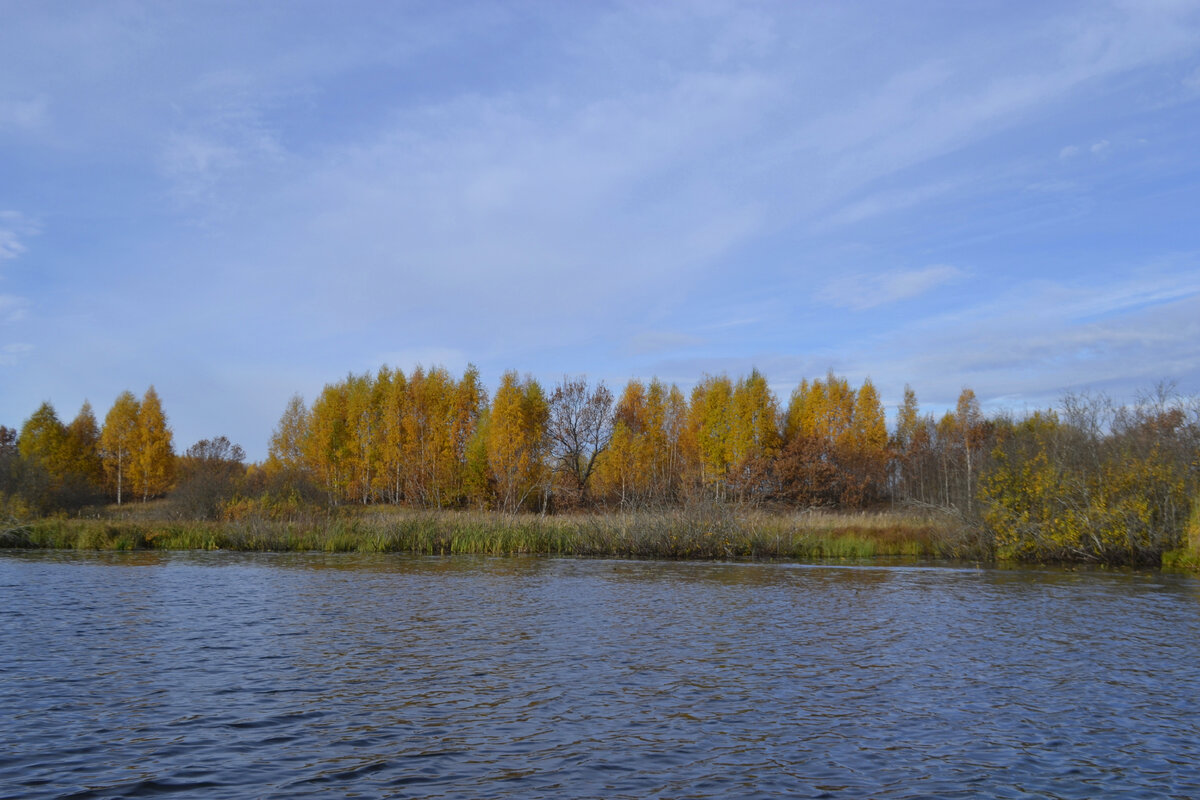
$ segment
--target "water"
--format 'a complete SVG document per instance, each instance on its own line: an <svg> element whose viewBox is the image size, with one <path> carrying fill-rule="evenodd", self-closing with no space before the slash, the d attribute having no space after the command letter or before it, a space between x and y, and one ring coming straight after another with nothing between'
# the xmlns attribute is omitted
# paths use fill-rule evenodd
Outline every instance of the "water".
<svg viewBox="0 0 1200 800"><path fill-rule="evenodd" d="M662 563L529 558L430 558L210 553L50 554L0 554L0 797L135 797L179 793L191 797L990 797L1200 796L1200 579L1145 573Z"/></svg>

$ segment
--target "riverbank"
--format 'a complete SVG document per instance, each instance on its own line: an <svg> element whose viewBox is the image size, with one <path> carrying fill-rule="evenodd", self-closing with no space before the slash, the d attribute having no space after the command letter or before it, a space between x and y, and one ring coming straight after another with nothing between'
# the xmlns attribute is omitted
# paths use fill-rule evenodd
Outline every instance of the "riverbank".
<svg viewBox="0 0 1200 800"><path fill-rule="evenodd" d="M254 518L221 522L140 519L135 517L100 519L48 518L10 527L0 535L0 547L118 550L150 549L171 550L204 549L289 552L349 552L447 554L536 554L681 559L812 559L904 556L936 558L982 558L979 544L948 516L907 512L815 512L789 513L714 508L684 510L539 516L460 511L419 511L389 508L373 508L287 521Z"/></svg>

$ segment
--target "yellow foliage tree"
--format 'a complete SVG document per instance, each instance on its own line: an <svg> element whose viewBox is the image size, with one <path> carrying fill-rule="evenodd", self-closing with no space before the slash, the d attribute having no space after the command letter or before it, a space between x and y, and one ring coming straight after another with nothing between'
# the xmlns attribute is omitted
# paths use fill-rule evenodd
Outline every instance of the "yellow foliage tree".
<svg viewBox="0 0 1200 800"><path fill-rule="evenodd" d="M143 501L166 494L173 484L175 461L172 433L158 395L154 387L150 386L144 395L140 405L137 419L138 447L135 458L135 472L136 490L141 494Z"/></svg>
<svg viewBox="0 0 1200 800"><path fill-rule="evenodd" d="M289 473L294 476L307 470L306 454L306 442L310 424L309 413L301 396L295 395L290 398L286 408L272 434L270 440L266 468L269 474Z"/></svg>
<svg viewBox="0 0 1200 800"><path fill-rule="evenodd" d="M481 382L478 370L473 364L469 364L454 390L450 421L450 451L446 466L450 474L450 494L455 502L465 501L476 486L467 476L468 464L472 457L471 449L476 437L482 415L487 405L487 393Z"/></svg>
<svg viewBox="0 0 1200 800"><path fill-rule="evenodd" d="M731 472L730 481L743 499L753 494L763 494L769 490L768 472L770 463L778 454L781 442L779 405L764 376L755 368L748 377L739 380L733 391L727 458Z"/></svg>
<svg viewBox="0 0 1200 800"><path fill-rule="evenodd" d="M134 468L135 454L140 449L139 426L139 404L132 392L124 391L116 399L106 416L99 440L103 467L115 496L118 505L122 504L126 487L130 484L131 472Z"/></svg>
<svg viewBox="0 0 1200 800"><path fill-rule="evenodd" d="M498 506L507 512L515 512L527 504L543 487L545 468L543 461L546 447L546 428L549 412L548 404L540 385L530 377L520 380L514 370L504 373L491 407L488 428L488 460L497 495Z"/></svg>
<svg viewBox="0 0 1200 800"><path fill-rule="evenodd" d="M391 370L385 367L381 369L377 379L377 392L380 398L381 447L377 480L380 492L387 502L398 504L404 498L406 435L405 421L409 400L408 381L401 369Z"/></svg>
<svg viewBox="0 0 1200 800"><path fill-rule="evenodd" d="M777 472L784 494L797 502L814 505L833 504L860 506L882 497L885 491L888 454L888 440L885 415L874 385L867 378L858 390L853 389L847 380L830 372L824 380L802 381L791 397L785 421L786 452L782 455Z"/></svg>
<svg viewBox="0 0 1200 800"><path fill-rule="evenodd" d="M600 457L595 476L598 496L614 498L621 506L641 504L649 497L652 479L652 448L645 386L639 381L630 379L619 397L614 414L613 432L608 448Z"/></svg>
<svg viewBox="0 0 1200 800"><path fill-rule="evenodd" d="M330 503L338 503L344 499L350 479L349 454L349 438L347 430L347 396L345 384L325 386L313 404L308 416L308 431L304 439L305 461L312 473L317 476L324 488Z"/></svg>
<svg viewBox="0 0 1200 800"><path fill-rule="evenodd" d="M694 387L689 408L689 444L693 449L699 484L720 499L725 497L730 468L732 464L733 406L733 385L727 375L717 376L706 376Z"/></svg>
<svg viewBox="0 0 1200 800"><path fill-rule="evenodd" d="M369 374L359 376L351 375L347 377L344 386L346 425L345 453L347 460L348 483L346 492L356 501L365 505L371 501L375 477L375 466L379 456L379 406L374 382Z"/></svg>
<svg viewBox="0 0 1200 800"><path fill-rule="evenodd" d="M67 456L71 472L83 479L91 487L99 487L103 480L103 470L99 453L100 431L90 403L85 400L77 416L67 427Z"/></svg>

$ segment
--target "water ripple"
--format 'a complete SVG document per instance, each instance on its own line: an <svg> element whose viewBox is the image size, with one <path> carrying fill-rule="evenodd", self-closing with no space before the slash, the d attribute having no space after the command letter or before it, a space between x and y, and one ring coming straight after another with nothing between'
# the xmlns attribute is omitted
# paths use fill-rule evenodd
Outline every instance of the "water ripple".
<svg viewBox="0 0 1200 800"><path fill-rule="evenodd" d="M201 554L4 554L0 559L6 613L0 616L0 795L7 797L480 797L993 797L1200 796L1200 737L1194 712L1200 681L1200 580L1157 574L733 564L674 564L584 560Z"/></svg>

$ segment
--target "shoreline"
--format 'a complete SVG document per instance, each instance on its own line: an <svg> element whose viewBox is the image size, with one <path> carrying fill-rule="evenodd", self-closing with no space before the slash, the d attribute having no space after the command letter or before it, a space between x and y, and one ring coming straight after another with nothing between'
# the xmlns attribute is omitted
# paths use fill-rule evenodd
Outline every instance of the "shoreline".
<svg viewBox="0 0 1200 800"><path fill-rule="evenodd" d="M333 552L508 555L531 554L657 558L667 560L862 558L885 556L970 559L974 556L966 539L938 517L896 512L834 513L822 512L788 513L719 510L588 513L545 516L463 511L420 511L390 508L369 509L283 520L260 518L221 521L121 518L43 518L12 527L0 534L0 547L42 549L141 550L186 550L215 549L255 552Z"/></svg>
<svg viewBox="0 0 1200 800"><path fill-rule="evenodd" d="M631 558L671 561L779 561L802 562L837 559L905 558L995 564L1105 566L1138 566L1185 571L1200 570L1200 559L1184 550L1168 551L1159 564L1121 565L1089 561L1012 559L994 553L983 538L951 515L908 511L847 512L788 512L715 508L654 511L576 513L546 516L453 510L421 511L387 506L303 515L288 519L256 517L219 521L186 520L138 517L148 509L130 509L125 516L105 518L44 518L0 530L0 548L114 551L164 551L219 550L239 552L387 553L431 555L532 555Z"/></svg>

